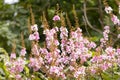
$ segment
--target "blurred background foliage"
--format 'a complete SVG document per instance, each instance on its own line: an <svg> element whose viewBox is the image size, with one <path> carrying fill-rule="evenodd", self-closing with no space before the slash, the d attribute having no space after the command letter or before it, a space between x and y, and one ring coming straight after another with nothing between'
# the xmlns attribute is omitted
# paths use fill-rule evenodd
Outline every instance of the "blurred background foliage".
<svg viewBox="0 0 120 80"><path fill-rule="evenodd" d="M4 0L0 0L0 47L5 49L6 51L10 53L11 51L13 40L15 40L17 45L18 52L21 47L21 40L20 35L22 31L24 33L25 41L26 46L29 51L30 45L30 41L28 41L29 31L28 33L27 23L28 19L30 16L30 5L32 9L35 17L35 21L37 25L38 24L40 36L41 38L39 42L41 45L44 40L44 35L42 35L42 33L43 29L41 28L42 22L41 23L41 18L43 11L45 12L49 25L53 26L53 24L52 17L55 15L56 5L58 3L60 7L60 9L63 13L63 16L67 12L71 22L72 26L74 26L75 22L72 11L73 5L74 4L76 8L75 7L79 21L80 26L83 30L84 36L85 36L99 44L99 40L102 36L102 34L89 27L86 22L84 18L84 6L86 3L86 9L87 17L89 21L94 28L99 30L102 32L105 24L112 26L114 26L111 22L111 21L108 15L105 14L102 0L19 0L19 2L12 4L8 4L4 3ZM108 3L113 7L114 11L115 14L118 15L118 8L114 1L115 0L109 0ZM113 30L114 32L114 27ZM66 26L67 28L67 25Z"/></svg>

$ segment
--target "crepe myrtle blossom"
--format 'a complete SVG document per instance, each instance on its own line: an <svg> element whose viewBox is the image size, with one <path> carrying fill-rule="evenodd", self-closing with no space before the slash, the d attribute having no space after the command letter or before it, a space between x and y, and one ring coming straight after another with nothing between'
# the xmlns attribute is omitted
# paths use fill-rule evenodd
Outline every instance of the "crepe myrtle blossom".
<svg viewBox="0 0 120 80"><path fill-rule="evenodd" d="M59 21L60 19L61 18L57 15L56 14L53 18L53 21Z"/></svg>
<svg viewBox="0 0 120 80"><path fill-rule="evenodd" d="M105 12L108 14L110 14L113 10L110 6L106 6L105 8Z"/></svg>

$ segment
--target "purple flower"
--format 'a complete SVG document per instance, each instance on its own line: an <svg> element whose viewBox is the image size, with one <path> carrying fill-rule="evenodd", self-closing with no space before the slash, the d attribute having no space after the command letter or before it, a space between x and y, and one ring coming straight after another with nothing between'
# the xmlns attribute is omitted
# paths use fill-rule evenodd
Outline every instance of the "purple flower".
<svg viewBox="0 0 120 80"><path fill-rule="evenodd" d="M60 19L61 18L57 15L56 14L53 18L54 21L59 21Z"/></svg>

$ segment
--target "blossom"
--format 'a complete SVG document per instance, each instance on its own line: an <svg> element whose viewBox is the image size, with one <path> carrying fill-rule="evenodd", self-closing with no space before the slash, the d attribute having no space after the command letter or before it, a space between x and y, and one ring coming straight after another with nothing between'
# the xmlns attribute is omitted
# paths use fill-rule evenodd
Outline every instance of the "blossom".
<svg viewBox="0 0 120 80"><path fill-rule="evenodd" d="M97 73L96 72L95 68L91 67L93 68L90 68L91 73L93 74Z"/></svg>
<svg viewBox="0 0 120 80"><path fill-rule="evenodd" d="M108 69L108 68L112 66L112 64L107 62L104 62L104 63L100 65L100 68L104 71Z"/></svg>
<svg viewBox="0 0 120 80"><path fill-rule="evenodd" d="M53 18L54 21L59 21L60 19L61 18L57 15L56 14Z"/></svg>
<svg viewBox="0 0 120 80"><path fill-rule="evenodd" d="M37 24L35 24L31 26L31 30L34 31L38 31L38 29Z"/></svg>
<svg viewBox="0 0 120 80"><path fill-rule="evenodd" d="M29 40L35 40L35 38L34 34L30 34L29 36Z"/></svg>
<svg viewBox="0 0 120 80"><path fill-rule="evenodd" d="M63 75L63 71L62 73L63 68L62 67L52 66L51 66L49 71L51 75L52 74L57 74L55 75L59 76Z"/></svg>
<svg viewBox="0 0 120 80"><path fill-rule="evenodd" d="M40 61L36 58L30 58L30 62L28 66L33 68L34 71L38 71L40 69L41 65L40 63L42 62L38 62Z"/></svg>
<svg viewBox="0 0 120 80"><path fill-rule="evenodd" d="M14 77L18 80L21 80L21 76L22 75L18 74Z"/></svg>
<svg viewBox="0 0 120 80"><path fill-rule="evenodd" d="M22 56L25 56L26 52L26 48L23 48L20 52L21 57Z"/></svg>
<svg viewBox="0 0 120 80"><path fill-rule="evenodd" d="M104 28L105 30L109 30L111 28L109 26L105 26Z"/></svg>
<svg viewBox="0 0 120 80"><path fill-rule="evenodd" d="M118 34L117 38L120 38L120 34Z"/></svg>
<svg viewBox="0 0 120 80"><path fill-rule="evenodd" d="M39 55L39 51L37 45L34 45L31 50L32 50L32 54L38 56Z"/></svg>
<svg viewBox="0 0 120 80"><path fill-rule="evenodd" d="M11 59L15 59L16 57L16 53L11 53L10 57Z"/></svg>
<svg viewBox="0 0 120 80"><path fill-rule="evenodd" d="M120 54L120 48L118 48L116 52Z"/></svg>
<svg viewBox="0 0 120 80"><path fill-rule="evenodd" d="M107 47L105 50L106 53L109 54L113 54L115 51L116 50L112 47Z"/></svg>
<svg viewBox="0 0 120 80"><path fill-rule="evenodd" d="M115 24L120 24L120 21L116 15L112 15L111 19L114 24L117 25Z"/></svg>
<svg viewBox="0 0 120 80"><path fill-rule="evenodd" d="M108 39L109 36L108 35L110 32L110 27L109 26L105 26L104 29L103 34L103 38L100 39L101 44L100 47L101 47L105 46L107 41L108 41L109 37Z"/></svg>
<svg viewBox="0 0 120 80"><path fill-rule="evenodd" d="M74 77L77 78L81 75L83 75L84 77L85 73L85 67L83 66L81 67L79 67L77 71L74 73Z"/></svg>
<svg viewBox="0 0 120 80"><path fill-rule="evenodd" d="M97 45L93 42L90 42L88 45L89 48L95 48L96 46Z"/></svg>
<svg viewBox="0 0 120 80"><path fill-rule="evenodd" d="M102 56L94 56L91 60L92 63L98 63L102 62L103 59Z"/></svg>
<svg viewBox="0 0 120 80"><path fill-rule="evenodd" d="M113 10L110 6L106 6L108 7L105 7L105 12L108 14L112 12Z"/></svg>
<svg viewBox="0 0 120 80"><path fill-rule="evenodd" d="M33 34L36 41L40 39L39 34L38 32L34 32Z"/></svg>
<svg viewBox="0 0 120 80"><path fill-rule="evenodd" d="M61 26L60 29L61 33L60 34L60 38L63 39L67 38L68 36L68 32L67 28Z"/></svg>
<svg viewBox="0 0 120 80"><path fill-rule="evenodd" d="M34 33L29 35L29 40L36 40L36 41L40 39L39 34L38 32L34 32Z"/></svg>

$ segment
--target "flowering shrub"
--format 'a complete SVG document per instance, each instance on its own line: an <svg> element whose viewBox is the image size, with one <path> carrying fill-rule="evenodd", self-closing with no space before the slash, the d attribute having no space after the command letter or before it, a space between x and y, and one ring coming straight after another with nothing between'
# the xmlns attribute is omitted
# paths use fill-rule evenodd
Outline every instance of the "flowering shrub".
<svg viewBox="0 0 120 80"><path fill-rule="evenodd" d="M43 26L44 30L43 33L45 36L45 43L44 47L40 47L38 43L40 38L38 31L38 27L37 24L33 24L30 29L31 31L29 36L29 40L30 40L32 44L30 56L26 57L27 52L25 46L23 46L21 50L19 55L17 56L14 49L10 55L10 59L9 60L5 62L6 70L7 70L9 74L6 78L7 79L26 80L39 80L43 79L50 80L72 80L70 79L77 80L90 80L97 79L97 80L101 78L101 80L115 80L120 79L119 75L119 71L116 70L119 69L120 65L120 48L115 48L109 43L110 39L109 35L110 31L110 26L105 26L104 29L103 34L103 38L100 39L100 45L98 45L94 42L83 36L82 29L78 26L74 29L72 29L68 30L62 23L61 27L54 27L50 29L47 24L45 17L43 17ZM111 19L113 23L113 24L118 25L120 24L118 17L113 14L112 13L113 10L109 5L105 6L105 10L107 14L111 14ZM52 20L56 23L62 19L64 17L59 17L59 15L55 15ZM119 76L115 78L113 77L112 78L107 75L112 75L112 76L115 74ZM118 33L118 38L120 38L120 36Z"/></svg>

